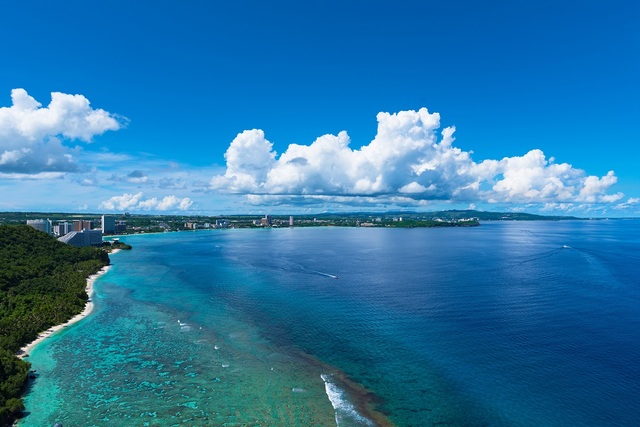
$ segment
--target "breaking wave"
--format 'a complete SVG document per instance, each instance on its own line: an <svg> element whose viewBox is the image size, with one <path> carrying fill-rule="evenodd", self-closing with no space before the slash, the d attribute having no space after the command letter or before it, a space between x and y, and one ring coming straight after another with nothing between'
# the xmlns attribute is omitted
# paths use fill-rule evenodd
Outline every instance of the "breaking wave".
<svg viewBox="0 0 640 427"><path fill-rule="evenodd" d="M325 383L325 389L328 397L335 411L335 416L337 427L358 426L374 426L374 423L360 414L352 403L347 398L344 391L339 388L336 384L331 381L331 376L326 374L322 374L321 377Z"/></svg>

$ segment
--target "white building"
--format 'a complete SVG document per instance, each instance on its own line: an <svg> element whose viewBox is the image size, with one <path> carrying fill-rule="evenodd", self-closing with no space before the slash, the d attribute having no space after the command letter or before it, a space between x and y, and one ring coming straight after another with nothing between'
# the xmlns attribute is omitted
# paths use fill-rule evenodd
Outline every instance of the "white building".
<svg viewBox="0 0 640 427"><path fill-rule="evenodd" d="M26 224L36 229L44 232L48 234L52 234L52 222L48 219L38 219L34 220L27 220Z"/></svg>
<svg viewBox="0 0 640 427"><path fill-rule="evenodd" d="M215 221L215 228L226 228L230 225L229 224L228 220L224 219L220 219Z"/></svg>

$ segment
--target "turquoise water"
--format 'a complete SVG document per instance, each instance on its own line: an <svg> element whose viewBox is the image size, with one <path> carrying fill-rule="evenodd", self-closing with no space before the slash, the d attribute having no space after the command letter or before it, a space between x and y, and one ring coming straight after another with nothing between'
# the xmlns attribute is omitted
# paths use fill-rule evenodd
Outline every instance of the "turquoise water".
<svg viewBox="0 0 640 427"><path fill-rule="evenodd" d="M479 227L452 229L405 229L309 228L250 230L223 230L126 237L135 249L112 256L113 268L96 282L95 311L88 318L45 341L31 353L31 362L40 374L25 399L28 415L19 426L48 426L59 420L66 426L227 426L496 425L531 426L590 425L636 425L640 407L640 221L486 222Z"/></svg>

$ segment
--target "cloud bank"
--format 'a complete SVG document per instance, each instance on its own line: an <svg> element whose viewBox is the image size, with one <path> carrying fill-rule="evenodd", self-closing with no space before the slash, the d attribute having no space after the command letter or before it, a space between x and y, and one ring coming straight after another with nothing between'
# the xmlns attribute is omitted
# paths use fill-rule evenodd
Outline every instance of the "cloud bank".
<svg viewBox="0 0 640 427"><path fill-rule="evenodd" d="M344 130L337 135L323 135L309 145L291 144L279 157L261 129L243 131L232 141L225 154L226 170L224 174L213 176L209 189L226 193L247 195L250 202L257 203L265 202L324 203L331 201L356 204L394 203L400 205L420 205L432 200L442 200L458 202L561 203L609 203L618 201L624 196L620 193L608 194L609 188L618 181L612 170L602 177L593 176L567 163L558 164L538 149L533 149L522 156L506 157L500 160L489 159L478 163L471 158L471 154L453 146L455 127L446 127L440 131L440 115L423 108L417 111L403 111L393 114L382 112L377 115L378 127L376 136L369 144L357 149L351 148L349 135Z"/></svg>
<svg viewBox="0 0 640 427"><path fill-rule="evenodd" d="M50 104L45 108L23 89L13 89L11 93L12 107L0 107L0 174L7 179L14 174L17 179L25 175L35 175L56 172L72 172L79 169L75 160L76 150L63 145L64 140L77 140L89 143L93 137L108 131L121 129L127 120L102 110L91 108L89 100L83 96L52 92Z"/></svg>
<svg viewBox="0 0 640 427"><path fill-rule="evenodd" d="M149 199L144 199L142 191L136 194L130 194L126 193L120 196L115 196L100 203L99 209L124 211L131 210L160 211L174 211L178 210L183 211L187 210L191 207L193 203L190 198L179 198L174 195L166 196L160 200L154 197Z"/></svg>

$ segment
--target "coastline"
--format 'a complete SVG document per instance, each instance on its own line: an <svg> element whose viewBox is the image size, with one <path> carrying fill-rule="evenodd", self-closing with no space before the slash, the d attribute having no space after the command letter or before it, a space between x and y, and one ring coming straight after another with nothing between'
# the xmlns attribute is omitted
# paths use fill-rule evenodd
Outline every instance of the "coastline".
<svg viewBox="0 0 640 427"><path fill-rule="evenodd" d="M45 331L41 332L35 340L27 344L20 349L16 355L21 359L26 359L36 346L55 333L81 320L87 316L93 311L94 305L92 298L93 296L93 285L96 280L110 269L111 265L103 266L98 272L87 277L87 285L85 289L88 296L88 299L82 312L64 323L51 327ZM117 249L110 253L113 254L120 250Z"/></svg>

